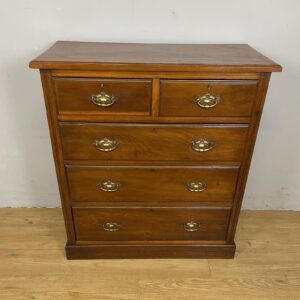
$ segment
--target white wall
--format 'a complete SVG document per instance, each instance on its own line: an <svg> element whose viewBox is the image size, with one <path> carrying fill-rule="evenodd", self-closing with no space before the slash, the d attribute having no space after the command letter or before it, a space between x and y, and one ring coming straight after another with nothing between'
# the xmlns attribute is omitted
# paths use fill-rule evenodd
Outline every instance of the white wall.
<svg viewBox="0 0 300 300"><path fill-rule="evenodd" d="M40 81L38 71L28 69L28 62L57 40L108 41L123 42L220 43L248 43L285 67L283 73L275 73L272 77L259 135L248 182L244 204L244 208L267 209L300 209L300 140L299 136L300 96L300 0L257 0L247 1L229 0L225 1L175 0L86 0L82 1L68 0L0 0L0 118L0 206L59 206L59 199Z"/></svg>

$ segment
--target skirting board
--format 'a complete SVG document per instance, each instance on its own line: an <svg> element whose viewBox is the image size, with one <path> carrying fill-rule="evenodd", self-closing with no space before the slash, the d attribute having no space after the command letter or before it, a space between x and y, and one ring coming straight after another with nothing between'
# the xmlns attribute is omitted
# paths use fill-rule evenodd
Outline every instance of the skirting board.
<svg viewBox="0 0 300 300"><path fill-rule="evenodd" d="M98 258L109 259L120 258L124 259L145 258L216 258L229 259L234 257L236 247L234 243L233 244L221 245L180 245L161 245L157 244L153 245L138 244L132 245L75 245L66 244L66 255L68 259L94 259Z"/></svg>

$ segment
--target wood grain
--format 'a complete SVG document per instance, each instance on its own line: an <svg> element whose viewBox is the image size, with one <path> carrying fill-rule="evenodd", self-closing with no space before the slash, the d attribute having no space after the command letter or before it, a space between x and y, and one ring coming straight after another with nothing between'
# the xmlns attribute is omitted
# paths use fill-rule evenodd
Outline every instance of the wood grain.
<svg viewBox="0 0 300 300"><path fill-rule="evenodd" d="M121 115L116 115L112 117L111 115L101 115L71 114L61 114L56 118L60 121L71 122L97 122L101 123L106 122L114 122L118 123L122 122L127 123L157 123L168 124L166 123L175 124L177 123L182 124L190 123L217 124L247 124L251 121L251 117L210 117L206 116L194 117L179 117L149 116Z"/></svg>
<svg viewBox="0 0 300 300"><path fill-rule="evenodd" d="M152 79L156 78L167 79L226 79L231 80L235 79L238 80L247 79L252 80L260 79L260 73L251 73L241 72L237 73L225 72L212 73L208 72L183 72L185 71L178 72L174 71L170 72L160 71L134 71L106 70L102 71L84 70L55 70L51 70L52 76L57 77L73 77L100 78L98 77L107 78L123 78L125 79L130 78L141 79L139 78Z"/></svg>
<svg viewBox="0 0 300 300"><path fill-rule="evenodd" d="M215 161L238 161L242 159L243 155L243 151L248 129L246 125L211 126L207 125L165 125L157 124L153 125L127 124L115 124L61 123L60 128L62 137L64 157L66 159L85 159L137 161L142 160L159 160L170 161L174 160ZM97 139L106 138L117 140L118 146L114 151L104 152L97 150L93 143ZM200 152L194 151L191 147L191 141L200 139L206 139L214 141L214 146L211 150L204 152Z"/></svg>
<svg viewBox="0 0 300 300"><path fill-rule="evenodd" d="M247 45L189 45L58 42L29 65L34 68L40 68L52 143L68 238L66 250L67 258L136 258L146 257L233 258L235 250L234 237L251 159L271 71L281 71L281 66L268 59ZM213 229L195 239L192 245L188 239L177 240L176 236L182 238L177 227L167 235L168 245L159 245L159 220L168 228L181 219L177 211L186 212L197 211ZM90 219L103 214L108 217L116 214L131 228L123 237L122 242L115 240L115 245L97 245L96 229L89 228L82 233L84 242L75 237L74 220L79 238L81 229L91 225ZM95 188L98 177L121 181L120 193L110 197L100 194ZM187 176L196 180L205 175L209 183L207 191L197 197L182 189ZM100 91L102 81L104 91L117 97L117 101L113 106L99 109L88 98ZM208 92L222 98L215 108L203 110L195 106L195 97ZM106 138L116 140L118 146L113 151L105 152L98 150L94 142ZM212 140L213 146L208 152L193 151L192 143L199 140ZM232 210L229 216L211 217L210 213L219 207L223 212ZM145 244L133 245L125 238L134 236ZM73 219L72 209L74 205L80 214ZM218 174L208 169L218 165ZM93 237L93 241L86 240L90 233ZM132 224L141 224L134 229ZM223 224L216 224L218 220Z"/></svg>
<svg viewBox="0 0 300 300"><path fill-rule="evenodd" d="M235 203L232 214L228 232L228 242L233 241L238 222L238 218L241 207L244 194L251 161L259 126L264 104L266 97L268 87L271 74L263 74L258 89L257 100L253 108L251 124L248 133L247 143L246 148L244 160L241 168L237 191L235 197Z"/></svg>
<svg viewBox="0 0 300 300"><path fill-rule="evenodd" d="M55 102L55 98L52 83L52 79L49 70L40 70L41 79L43 88L44 98L47 113L47 117L52 147L53 156L54 160L59 189L60 194L61 202L63 208L66 232L67 232L68 241L74 241L75 239L74 228L72 222L72 214L70 206L67 203L68 199L67 188L67 184L65 172L65 169L63 165L63 161L61 144L59 130L59 125L57 121L57 112Z"/></svg>
<svg viewBox="0 0 300 300"><path fill-rule="evenodd" d="M160 79L158 78L153 78L152 89L152 107L151 116L156 117L159 115L159 111L160 95Z"/></svg>
<svg viewBox="0 0 300 300"><path fill-rule="evenodd" d="M245 80L241 81L237 80L233 81L223 80L206 80L204 81L200 80L196 81L192 80L162 80L160 93L161 97L160 108L160 115L165 116L177 116L193 117L197 116L208 117L246 117L251 115L253 103L255 102L255 99L257 87L257 81L249 80ZM196 102L196 98L206 95L209 92L211 95L220 97L220 102L215 106L211 108L203 108L198 106Z"/></svg>
<svg viewBox="0 0 300 300"><path fill-rule="evenodd" d="M188 241L193 240L225 240L230 213L230 208L227 207L223 208L216 207L207 209L195 207L188 208L176 207L143 207L138 207L77 207L73 207L73 213L76 236L78 241L154 241L169 241L173 244L176 241L184 240ZM115 222L120 225L120 230L112 232L104 230L102 226L108 222ZM196 231L191 232L184 230L184 224L191 221L196 222L200 224L200 228Z"/></svg>
<svg viewBox="0 0 300 300"><path fill-rule="evenodd" d="M63 78L55 77L53 79L56 95L58 109L58 113L61 114L112 115L124 114L131 115L150 115L151 103L152 82L148 80L120 79L94 78L96 79L80 78ZM90 96L98 94L103 91L109 95L113 95L116 97L116 101L112 106L106 107L101 107L96 105L90 100Z"/></svg>
<svg viewBox="0 0 300 300"><path fill-rule="evenodd" d="M281 66L259 53L249 46L244 44L197 44L191 45L185 44L148 44L104 43L76 42L58 41L49 49L30 63L30 67L35 68L46 69L107 70L118 70L153 71L157 70L164 71L188 71L237 72L264 72L281 71Z"/></svg>
<svg viewBox="0 0 300 300"><path fill-rule="evenodd" d="M118 201L122 202L129 201L175 201L185 202L189 201L224 202L232 202L233 200L239 168L237 167L220 167L216 166L202 167L185 167L151 166L147 167L143 166L117 166L113 167L109 166L73 166L67 166L67 174L69 185L70 201ZM112 192L102 191L98 184L106 181L110 180L120 185L118 191ZM207 183L207 188L200 192L191 192L186 185L190 182L199 182L199 181Z"/></svg>
<svg viewBox="0 0 300 300"><path fill-rule="evenodd" d="M242 211L236 236L237 252L234 260L176 259L75 260L67 261L64 254L65 234L61 209L10 209L0 209L0 298L7 300L27 300L32 299L51 300L58 299L63 300L76 299L99 300L137 300L144 299L148 300L185 299L260 300L274 299L279 300L298 300L300 292L300 235L300 212L266 211Z"/></svg>

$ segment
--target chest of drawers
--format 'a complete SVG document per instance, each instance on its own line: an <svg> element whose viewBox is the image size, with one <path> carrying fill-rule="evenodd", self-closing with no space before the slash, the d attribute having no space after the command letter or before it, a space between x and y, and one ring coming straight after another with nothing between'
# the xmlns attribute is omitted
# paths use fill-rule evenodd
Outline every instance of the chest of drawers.
<svg viewBox="0 0 300 300"><path fill-rule="evenodd" d="M48 50L30 63L30 67L40 69L52 144L67 234L66 254L68 259L91 258L233 258L235 251L234 236L257 132L271 72L281 71L281 67L246 45L199 45L131 44L57 42Z"/></svg>

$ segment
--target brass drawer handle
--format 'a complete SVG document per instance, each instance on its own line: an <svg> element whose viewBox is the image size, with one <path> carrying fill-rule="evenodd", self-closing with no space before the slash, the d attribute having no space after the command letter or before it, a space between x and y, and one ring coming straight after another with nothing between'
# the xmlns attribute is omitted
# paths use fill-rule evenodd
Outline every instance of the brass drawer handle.
<svg viewBox="0 0 300 300"><path fill-rule="evenodd" d="M214 146L214 142L210 140L201 139L199 140L194 140L191 142L191 146L194 151L201 152L205 152L211 150Z"/></svg>
<svg viewBox="0 0 300 300"><path fill-rule="evenodd" d="M120 186L121 185L117 182L114 182L109 180L107 181L98 183L97 186L100 187L101 190L107 192L115 192L119 190Z"/></svg>
<svg viewBox="0 0 300 300"><path fill-rule="evenodd" d="M117 98L113 95L114 94L110 95L105 92L103 91L98 94L94 94L90 96L90 99L95 105L103 107L109 107L113 105L116 102Z"/></svg>
<svg viewBox="0 0 300 300"><path fill-rule="evenodd" d="M202 182L198 181L200 182L191 182L187 183L187 187L189 191L194 192L200 192L204 191L207 187L207 183L206 182Z"/></svg>
<svg viewBox="0 0 300 300"><path fill-rule="evenodd" d="M183 226L186 231L192 232L197 231L199 230L201 225L199 225L201 224L194 221L190 221L185 223L184 222Z"/></svg>
<svg viewBox="0 0 300 300"><path fill-rule="evenodd" d="M195 100L197 105L202 108L210 108L214 107L221 101L221 97L219 96L212 95L210 92L211 88L211 86L208 86L208 91L205 95L201 96L196 96Z"/></svg>
<svg viewBox="0 0 300 300"><path fill-rule="evenodd" d="M107 152L115 150L117 146L117 141L115 140L110 139L106 138L102 138L104 139L98 139L94 140L93 146L94 144L97 150Z"/></svg>
<svg viewBox="0 0 300 300"><path fill-rule="evenodd" d="M108 222L103 224L102 223L102 228L106 231L114 232L120 230L121 226L121 225L115 222Z"/></svg>

